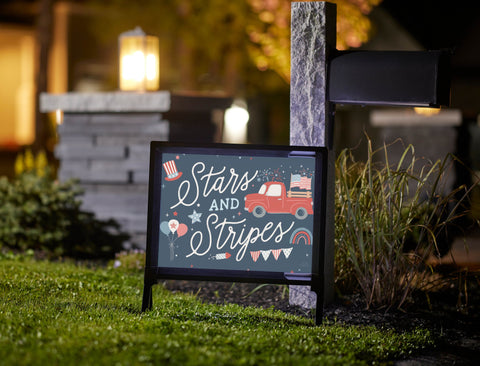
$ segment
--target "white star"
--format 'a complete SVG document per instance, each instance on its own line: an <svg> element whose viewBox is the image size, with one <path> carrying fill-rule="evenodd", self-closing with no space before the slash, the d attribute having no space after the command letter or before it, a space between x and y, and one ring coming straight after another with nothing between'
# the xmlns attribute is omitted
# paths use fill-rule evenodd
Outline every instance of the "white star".
<svg viewBox="0 0 480 366"><path fill-rule="evenodd" d="M187 216L192 219L192 224L196 223L197 222L201 222L200 218L202 215L202 213L197 213L196 210L193 210L193 213L190 215Z"/></svg>

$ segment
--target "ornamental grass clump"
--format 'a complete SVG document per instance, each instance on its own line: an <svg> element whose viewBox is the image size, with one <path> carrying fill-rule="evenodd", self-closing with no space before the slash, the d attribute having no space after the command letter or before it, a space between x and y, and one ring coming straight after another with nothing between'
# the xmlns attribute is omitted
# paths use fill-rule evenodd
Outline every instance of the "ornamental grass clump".
<svg viewBox="0 0 480 366"><path fill-rule="evenodd" d="M427 260L433 256L441 256L450 248L455 220L462 216L461 203L468 193L463 186L447 194L442 194L445 190L444 184L446 175L455 158L448 155L443 161L429 162L416 158L413 146L408 146L404 151L399 162L395 164L390 163L388 155L388 145L374 152L370 139L368 142L368 158L366 162L356 162L350 150L345 150L340 153L336 164L336 185L335 189L336 209L335 217L336 227L336 282L340 291L353 291L358 288L363 295L368 308L401 308L410 298L413 290L426 285L432 268L427 265ZM459 193L464 196L459 200L454 200Z"/></svg>

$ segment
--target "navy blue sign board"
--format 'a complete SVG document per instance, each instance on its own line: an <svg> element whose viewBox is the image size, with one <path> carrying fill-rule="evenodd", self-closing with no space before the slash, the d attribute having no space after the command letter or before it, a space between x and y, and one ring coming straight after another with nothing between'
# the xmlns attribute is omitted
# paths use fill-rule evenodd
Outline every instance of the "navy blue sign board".
<svg viewBox="0 0 480 366"><path fill-rule="evenodd" d="M270 146L214 144L197 145L160 142L151 142L146 267L142 311L152 307L152 286L160 279L178 279L310 285L317 294L316 320L321 321L323 306L323 248L325 233L325 196L327 149L320 147Z"/></svg>

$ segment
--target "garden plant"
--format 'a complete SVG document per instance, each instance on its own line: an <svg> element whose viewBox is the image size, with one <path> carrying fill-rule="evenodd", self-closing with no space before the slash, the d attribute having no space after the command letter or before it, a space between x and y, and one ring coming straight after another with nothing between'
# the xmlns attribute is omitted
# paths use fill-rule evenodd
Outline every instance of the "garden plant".
<svg viewBox="0 0 480 366"><path fill-rule="evenodd" d="M456 158L450 155L443 160L432 162L417 158L413 146L406 147L400 160L393 165L389 160L389 146L384 146L377 150L373 150L371 140L367 138L368 158L365 162L356 162L351 150L345 149L339 154L336 164L335 207L336 283L341 292L361 291L367 307L386 308L401 308L410 300L413 291L431 285L435 278L431 273L435 270L429 263L430 258L443 256L449 250L453 237L458 231L456 224L459 218L467 214L462 205L466 201L469 190L464 186L449 191L445 186L446 178Z"/></svg>
<svg viewBox="0 0 480 366"><path fill-rule="evenodd" d="M64 256L80 259L106 259L111 258L122 249L123 245L128 238L127 234L123 233L118 223L113 220L99 220L93 213L85 211L81 206L81 199L82 191L74 180L59 182L53 179L52 168L47 165L47 161L44 154L40 153L34 156L28 149L25 154L19 155L15 165L16 177L12 181L4 177L0 177L0 215L2 219L0 223L0 250L2 247L18 251L25 251L29 249L40 252L48 257L53 258Z"/></svg>

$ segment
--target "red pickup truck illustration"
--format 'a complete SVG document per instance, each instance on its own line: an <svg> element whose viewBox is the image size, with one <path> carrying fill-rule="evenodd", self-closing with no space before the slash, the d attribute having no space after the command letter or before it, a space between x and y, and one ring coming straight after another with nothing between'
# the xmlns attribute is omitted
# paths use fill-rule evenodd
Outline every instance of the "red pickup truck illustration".
<svg viewBox="0 0 480 366"><path fill-rule="evenodd" d="M280 182L265 182L260 188L258 193L245 195L245 210L252 213L255 217L259 218L263 217L267 213L273 214L276 213L289 213L293 215L298 219L303 220L309 215L313 214L313 203L311 191L302 192L289 190L287 192L285 185Z"/></svg>

